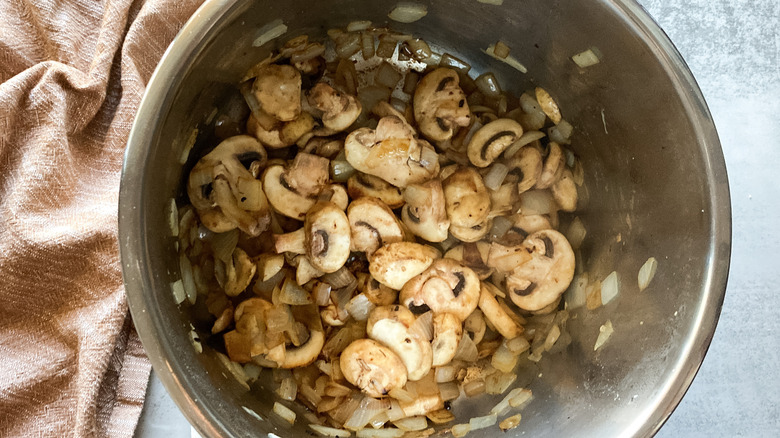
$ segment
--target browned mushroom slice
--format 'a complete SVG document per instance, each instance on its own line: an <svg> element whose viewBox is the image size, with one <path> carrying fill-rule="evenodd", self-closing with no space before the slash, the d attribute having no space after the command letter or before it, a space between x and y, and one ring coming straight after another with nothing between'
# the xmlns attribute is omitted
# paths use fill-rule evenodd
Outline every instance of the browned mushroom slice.
<svg viewBox="0 0 780 438"><path fill-rule="evenodd" d="M506 285L507 293L515 304L524 310L535 311L542 309L557 300L563 292L567 289L573 278L575 266L575 256L566 238L559 232L552 230L542 230L529 235L523 244L530 252L531 259L515 267L506 279Z"/></svg>
<svg viewBox="0 0 780 438"><path fill-rule="evenodd" d="M550 142L548 155L545 159L542 172L539 177L534 188L543 189L551 187L556 182L559 180L565 167L565 156L561 147L556 142Z"/></svg>
<svg viewBox="0 0 780 438"><path fill-rule="evenodd" d="M395 388L402 388L407 382L407 370L403 362L393 351L376 341L369 339L360 339L354 341L345 348L340 357L339 364L342 372L347 381L361 389L367 395L371 397L382 397Z"/></svg>
<svg viewBox="0 0 780 438"><path fill-rule="evenodd" d="M552 194L555 200L562 211L571 212L575 211L577 207L578 197L577 187L573 179L571 169L570 171L567 167L563 172L559 180L554 183L551 187Z"/></svg>
<svg viewBox="0 0 780 438"><path fill-rule="evenodd" d="M432 366L436 367L445 365L452 361L455 355L462 336L463 327L460 320L454 315L449 313L438 313L433 316L433 336L432 347L433 357Z"/></svg>
<svg viewBox="0 0 780 438"><path fill-rule="evenodd" d="M239 304L234 313L236 324L235 329L223 335L227 355L232 361L240 363L247 363L251 361L252 357L268 353L264 341L264 336L266 328L266 312L273 307L271 303L260 298L251 298Z"/></svg>
<svg viewBox="0 0 780 438"><path fill-rule="evenodd" d="M542 173L543 165L542 156L538 149L531 147L522 147L507 163L510 175L516 175L519 179L517 183L517 189L518 193L522 193L532 188L537 182Z"/></svg>
<svg viewBox="0 0 780 438"><path fill-rule="evenodd" d="M493 293L490 292L490 287L496 287L487 283L482 283L479 301L479 307L486 318L499 333L507 339L511 339L516 337L523 333L523 327L517 325L514 321L499 304Z"/></svg>
<svg viewBox="0 0 780 438"><path fill-rule="evenodd" d="M263 183L256 178L267 157L265 150L256 140L249 136L242 135L229 138L220 143L212 152L201 158L190 173L187 187L188 195L204 226L215 232L223 232L238 228L252 236L258 235L267 228L270 222L270 212L267 199L263 191Z"/></svg>
<svg viewBox="0 0 780 438"><path fill-rule="evenodd" d="M256 271L256 265L243 250L239 248L235 248L232 253L231 257L225 261L215 258L214 262L215 266L215 275L218 282L222 287L228 296L237 296L247 288L253 278Z"/></svg>
<svg viewBox="0 0 780 438"><path fill-rule="evenodd" d="M414 117L423 135L435 142L446 141L452 137L454 128L468 125L470 120L470 111L465 95L459 86L459 77L456 71L445 68L438 68L427 74L420 80L415 90L413 99Z"/></svg>
<svg viewBox="0 0 780 438"><path fill-rule="evenodd" d="M508 147L522 135L523 130L520 124L511 119L506 118L502 118L493 121L483 126L475 132L468 144L468 156L471 163L478 167L487 167Z"/></svg>
<svg viewBox="0 0 780 438"><path fill-rule="evenodd" d="M344 211L334 204L329 202L319 202L308 211L304 222L306 255L312 266L321 271L327 273L335 272L343 266L349 257L351 244L351 234L349 221Z"/></svg>
<svg viewBox="0 0 780 438"><path fill-rule="evenodd" d="M404 204L404 200L401 190L393 185L378 177L360 172L357 172L347 180L347 190L350 197L354 200L367 196L378 198L390 208L393 209L400 207Z"/></svg>
<svg viewBox="0 0 780 438"><path fill-rule="evenodd" d="M527 247L522 244L511 246L505 246L496 242L492 242L489 247L486 265L495 269L501 273L511 272L517 267L524 263L528 262L531 258Z"/></svg>
<svg viewBox="0 0 780 438"><path fill-rule="evenodd" d="M479 297L480 282L476 274L469 268L462 265L454 260L445 258L437 260L424 272L408 281L399 294L399 301L417 313L423 313L429 309L436 313L450 313L454 315L461 321L465 320L477 306Z"/></svg>
<svg viewBox="0 0 780 438"><path fill-rule="evenodd" d="M317 202L317 196L326 185L329 175L329 161L325 158L310 154L298 153L291 166L287 169L280 165L269 166L263 174L263 181L265 193L274 209L284 215L301 221L305 216L306 212Z"/></svg>
<svg viewBox="0 0 780 438"><path fill-rule="evenodd" d="M308 99L310 104L314 106L319 110L323 112L322 117L322 121L325 127L335 132L343 131L353 124L361 113L362 109L361 103L353 96L341 93L325 83L319 81L309 92Z"/></svg>
<svg viewBox="0 0 780 438"><path fill-rule="evenodd" d="M548 218L543 215L531 215L515 214L510 218L513 222L512 226L502 239L502 243L508 246L516 246L521 245L528 235L541 230L553 228Z"/></svg>
<svg viewBox="0 0 780 438"><path fill-rule="evenodd" d="M469 227L461 227L452 225L449 230L450 234L459 240L465 242L475 242L481 240L490 231L493 222L492 219L487 219L479 224Z"/></svg>
<svg viewBox="0 0 780 438"><path fill-rule="evenodd" d="M456 246L450 249L443 257L455 260L472 269L478 276L482 280L489 278L493 272L493 268L487 266L488 254L490 247L488 242L480 241L476 242L471 242Z"/></svg>
<svg viewBox="0 0 780 438"><path fill-rule="evenodd" d="M363 289L363 292L372 303L377 306L389 305L395 303L398 296L398 292L380 283L370 275Z"/></svg>
<svg viewBox="0 0 780 438"><path fill-rule="evenodd" d="M352 234L352 250L365 252L369 256L381 246L391 243L403 241L404 233L400 223L390 208L377 198L371 197L362 197L349 204L347 214Z"/></svg>
<svg viewBox="0 0 780 438"><path fill-rule="evenodd" d="M440 254L437 250L429 246L411 242L397 242L383 246L374 252L369 259L369 271L376 280L392 289L399 290L412 278L426 270Z"/></svg>
<svg viewBox="0 0 780 438"><path fill-rule="evenodd" d="M419 334L414 331L410 330L415 321L415 317L409 309L400 305L389 305L375 308L369 315L367 323L367 333L369 337L389 348L400 358L406 367L408 380L413 381L419 380L427 374L431 368L433 354L431 344Z"/></svg>
<svg viewBox="0 0 780 438"><path fill-rule="evenodd" d="M261 68L253 85L253 92L263 111L281 122L295 120L301 113L301 75L293 66L270 64Z"/></svg>
<svg viewBox="0 0 780 438"><path fill-rule="evenodd" d="M441 181L436 178L421 184L411 184L406 187L403 196L406 203L402 210L402 219L404 223L412 233L430 242L441 242L447 238L450 222L447 216L445 199Z"/></svg>
<svg viewBox="0 0 780 438"><path fill-rule="evenodd" d="M484 223L490 211L490 197L478 172L472 168L460 168L455 171L442 182L446 209L452 227L458 227L467 228L479 225Z"/></svg>

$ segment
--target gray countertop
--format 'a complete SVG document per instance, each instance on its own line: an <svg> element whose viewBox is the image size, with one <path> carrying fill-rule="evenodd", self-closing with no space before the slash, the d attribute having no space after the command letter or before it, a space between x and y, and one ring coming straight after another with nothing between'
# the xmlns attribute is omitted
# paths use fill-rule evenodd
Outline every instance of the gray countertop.
<svg viewBox="0 0 780 438"><path fill-rule="evenodd" d="M773 0L639 0L667 33L689 65L700 86L712 112L721 140L729 175L733 214L732 261L728 287L718 327L702 367L684 399L657 436L662 437L732 436L767 437L780 435L780 301L780 258L776 252L780 246L780 235L775 228L780 222L780 183L772 176L780 162L780 14L780 2ZM191 428L153 373L149 386L147 399L136 436L141 438L162 437L191 437Z"/></svg>

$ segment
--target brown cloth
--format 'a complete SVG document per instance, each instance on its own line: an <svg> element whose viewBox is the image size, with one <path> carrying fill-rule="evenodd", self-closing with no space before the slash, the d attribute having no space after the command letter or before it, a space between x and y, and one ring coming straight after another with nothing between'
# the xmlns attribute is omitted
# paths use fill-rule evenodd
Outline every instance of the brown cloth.
<svg viewBox="0 0 780 438"><path fill-rule="evenodd" d="M0 0L0 436L132 436L143 404L150 366L131 322L122 283L117 240L117 206L121 166L128 132L146 84L167 45L203 0Z"/></svg>

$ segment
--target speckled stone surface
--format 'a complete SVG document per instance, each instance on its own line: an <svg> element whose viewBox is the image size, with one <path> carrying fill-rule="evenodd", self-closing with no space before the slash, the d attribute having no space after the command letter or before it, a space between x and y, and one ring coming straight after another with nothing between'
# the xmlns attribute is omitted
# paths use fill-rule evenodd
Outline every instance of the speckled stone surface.
<svg viewBox="0 0 780 438"><path fill-rule="evenodd" d="M780 1L771 0L639 0L668 34L689 65L701 88L712 113L720 136L729 174L733 214L733 240L731 272L723 310L711 347L698 375L679 406L659 433L658 437L780 437L780 258L777 253L780 248L780 183L777 178L780 156ZM191 437L191 429L156 378L152 378L144 411L136 435L143 438L162 437L168 438Z"/></svg>

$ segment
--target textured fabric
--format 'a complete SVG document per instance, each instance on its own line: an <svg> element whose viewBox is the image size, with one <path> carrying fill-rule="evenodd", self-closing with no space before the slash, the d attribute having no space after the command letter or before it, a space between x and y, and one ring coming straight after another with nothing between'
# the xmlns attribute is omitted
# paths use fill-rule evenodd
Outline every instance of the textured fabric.
<svg viewBox="0 0 780 438"><path fill-rule="evenodd" d="M130 320L122 284L117 241L117 200L122 159L128 132L146 83L169 42L202 0L0 0L0 239L0 436L132 436L141 410L150 367Z"/></svg>

